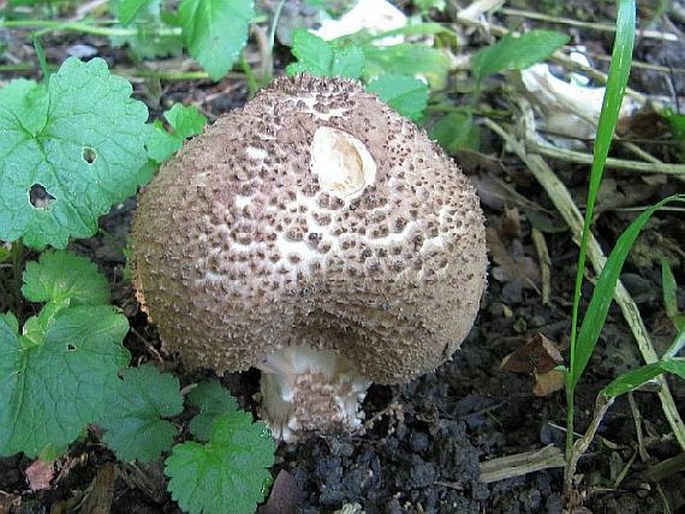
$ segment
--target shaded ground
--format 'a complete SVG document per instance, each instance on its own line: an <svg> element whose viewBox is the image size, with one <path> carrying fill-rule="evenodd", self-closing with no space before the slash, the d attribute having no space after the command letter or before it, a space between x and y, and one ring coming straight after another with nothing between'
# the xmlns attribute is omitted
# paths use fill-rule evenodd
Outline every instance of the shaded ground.
<svg viewBox="0 0 685 514"><path fill-rule="evenodd" d="M480 481L480 462L553 444L564 447L565 401L561 391L542 398L532 394L532 377L500 370L501 360L540 332L563 347L567 342L576 249L549 199L519 161L503 152L499 142L486 136L482 154L462 154L458 159L480 188L492 236L502 253L493 255L492 269L501 271L492 279L475 328L454 359L435 372L406 385L391 387L372 386L365 403L366 418L371 421L365 435L352 437L315 437L301 444L279 447L274 473L287 472L272 493L279 508L268 512L285 512L290 498L299 497L302 513L331 512L357 502L366 513L435 512L560 512L564 505L561 469L550 469L487 484ZM659 481L647 481L642 472L679 452L655 395L647 391L634 394L634 407L623 397L611 408L596 441L580 464L584 505L593 512L674 512L685 506L685 478L680 470ZM94 432L57 463L58 476L47 490L31 494L23 472L30 462L20 456L0 461L0 512L96 512L98 507L111 504L112 513L178 512L166 492L160 465L138 466L120 464L100 445ZM684 283L682 212L662 213L639 242L622 278L635 296L658 350L666 347L674 335L661 305L661 287L656 248L668 256L680 285ZM114 283L114 300L129 316L133 329L126 342L137 361L158 360L156 333L137 308L129 285L123 278L125 240L135 202L131 199L102 220L103 235L72 245L77 252L91 256ZM645 205L683 187L677 180L646 180L634 174L612 172L601 199L596 234L607 249L634 214L629 208ZM582 429L587 425L597 391L617 374L640 364L640 357L618 309L614 309L578 394L577 426ZM243 102L248 91L243 83L230 78L218 86L206 83L176 84L164 91L162 102L201 102L206 111L215 116ZM680 68L685 58L682 42L640 41L636 57L650 64ZM635 88L655 94L682 94L683 74L673 74L669 84L662 74L642 68L632 75ZM551 297L546 305L541 301L540 257L531 240L531 227L537 227L545 236L551 262ZM243 407L253 409L258 375L252 372L224 379ZM555 170L581 203L584 198L586 167L554 162ZM199 377L186 375L173 356L164 356L164 368L180 371L185 384ZM648 459L639 456L635 417L638 412ZM685 389L679 381L669 379L678 406L685 406ZM677 149L651 141L659 156L670 159ZM50 48L59 55L62 41ZM111 60L125 59L125 55L113 54ZM143 84L137 90L145 98Z"/></svg>

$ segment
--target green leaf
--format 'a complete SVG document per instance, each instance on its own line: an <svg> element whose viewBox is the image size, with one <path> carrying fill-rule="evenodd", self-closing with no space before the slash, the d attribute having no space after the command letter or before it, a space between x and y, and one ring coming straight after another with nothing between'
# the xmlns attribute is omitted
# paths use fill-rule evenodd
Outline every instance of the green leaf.
<svg viewBox="0 0 685 514"><path fill-rule="evenodd" d="M163 451L169 450L178 431L177 427L171 422L161 419L177 415L183 411L183 397L180 392L178 379L171 374L159 372L155 366L148 364L142 366L125 370L113 394L108 395L107 408L99 424L105 429L104 440L121 461L149 461L157 459Z"/></svg>
<svg viewBox="0 0 685 514"><path fill-rule="evenodd" d="M118 5L117 13L120 23L125 25L130 23L140 13L148 7L154 0L119 0Z"/></svg>
<svg viewBox="0 0 685 514"><path fill-rule="evenodd" d="M454 154L461 150L466 149L477 150L479 147L480 137L479 128L470 114L463 112L452 112L440 118L430 129L429 134L430 138L437 141L447 153Z"/></svg>
<svg viewBox="0 0 685 514"><path fill-rule="evenodd" d="M191 403L200 409L200 413L195 416L191 421L189 425L189 429L196 439L204 442L209 440L211 436L213 426L219 416L228 412L236 411L238 407L236 402L229 392L216 381L200 383L196 388L189 393L188 398Z"/></svg>
<svg viewBox="0 0 685 514"><path fill-rule="evenodd" d="M428 86L421 80L406 76L387 74L379 77L371 81L367 86L367 90L378 95L385 102L402 115L414 120L420 118L427 104L428 96Z"/></svg>
<svg viewBox="0 0 685 514"><path fill-rule="evenodd" d="M601 390L599 394L609 397L616 397L631 391L639 387L648 381L663 373L662 362L655 362L624 373L617 377Z"/></svg>
<svg viewBox="0 0 685 514"><path fill-rule="evenodd" d="M600 290L600 284L596 284L593 294L593 298L597 295L596 305L602 309L595 312L589 309L583 321L582 337L577 327L588 242L590 236L595 204L608 154L630 72L635 35L636 9L634 0L620 0L618 5L616 34L606 88L597 128L588 191L588 196L577 264L572 311L568 384L571 390L567 397L572 402L573 391L593 351L605 320L606 315L625 256L616 255L616 260L609 260L606 264L612 264L601 273L606 276L607 281ZM642 225L635 233L629 233L630 228L622 235L634 240ZM649 216L642 218L644 214L634 221L643 224ZM572 432L568 431L567 445L570 447ZM626 248L622 248L620 252L627 252L632 243ZM572 414L572 404L567 411Z"/></svg>
<svg viewBox="0 0 685 514"><path fill-rule="evenodd" d="M22 329L22 335L21 342L22 348L27 349L31 346L37 346L43 344L48 328L58 312L65 308L69 307L69 299L61 302L49 302L42 308L38 314L27 319Z"/></svg>
<svg viewBox="0 0 685 514"><path fill-rule="evenodd" d="M52 74L46 89L29 81L14 81L0 91L0 123L3 133L0 143L0 240L13 241L23 237L25 245L39 249L49 245L59 248L66 247L69 237L88 237L96 233L98 217L108 211L112 204L135 194L138 184L138 172L147 160L145 148L147 109L143 103L130 98L132 90L130 83L122 78L111 75L104 60L97 58L85 63L73 57L64 62L57 73Z"/></svg>
<svg viewBox="0 0 685 514"><path fill-rule="evenodd" d="M153 59L157 57L176 56L181 54L183 49L183 37L180 29L167 22L168 18L162 10L162 0L145 0L141 2L124 0L119 10L119 18L121 23L129 28L135 28L135 34L118 35L114 34L109 36L112 46L121 46L127 44L131 52L140 59Z"/></svg>
<svg viewBox="0 0 685 514"><path fill-rule="evenodd" d="M681 359L673 358L669 358L671 359L666 359L661 363L663 370L669 372L678 376L685 381L685 362Z"/></svg>
<svg viewBox="0 0 685 514"><path fill-rule="evenodd" d="M196 59L204 68L213 80L218 80L230 70L247 40L249 26L254 16L254 2L250 0L182 0L178 10L179 18L183 31L184 40L192 57Z"/></svg>
<svg viewBox="0 0 685 514"><path fill-rule="evenodd" d="M446 5L446 0L414 0L415 5L423 12L426 12L433 8L441 12L445 9Z"/></svg>
<svg viewBox="0 0 685 514"><path fill-rule="evenodd" d="M21 452L34 457L53 448L65 447L77 438L83 427L101 417L108 404L103 400L117 384L117 371L129 363L130 355L121 343L128 330L128 323L125 317L110 306L81 305L60 310L50 322L40 343L27 345L24 336L19 336L7 318L0 318L0 455L6 456Z"/></svg>
<svg viewBox="0 0 685 514"><path fill-rule="evenodd" d="M673 342L669 347L663 354L662 359L665 360L677 356L685 346L685 327L680 329L675 338Z"/></svg>
<svg viewBox="0 0 685 514"><path fill-rule="evenodd" d="M685 202L685 194L683 195L674 195L666 198L642 212L626 229L620 236L610 254L595 285L591 299L578 334L575 355L570 367L572 386L575 387L587 364L594 349L605 322L608 311L612 301L615 288L626 258L640 232L649 219L658 209L671 202Z"/></svg>
<svg viewBox="0 0 685 514"><path fill-rule="evenodd" d="M364 55L360 47L350 45L339 48L304 29L298 29L293 34L293 40L292 53L299 61L289 65L286 70L289 75L301 73L307 73L317 76L339 77L355 79L360 78L364 70Z"/></svg>
<svg viewBox="0 0 685 514"><path fill-rule="evenodd" d="M421 22L417 23L410 20L405 26L378 33L371 33L363 31L347 36L341 36L338 40L350 41L356 44L366 44L370 42L397 36L409 36L440 35L447 36L456 40L459 34L443 23L429 22Z"/></svg>
<svg viewBox="0 0 685 514"><path fill-rule="evenodd" d="M170 477L168 489L181 508L191 514L224 514L229 504L231 514L254 513L257 504L263 500L271 482L271 475L267 468L273 465L275 444L269 431L262 422L252 423L252 416L244 411L233 410L218 417L214 424L209 442L205 444L188 442L175 446L171 455L166 460L165 474Z"/></svg>
<svg viewBox="0 0 685 514"><path fill-rule="evenodd" d="M667 260L661 255L661 260L663 301L667 316L678 330L685 330L685 316L678 310L677 295L677 284L675 278Z"/></svg>
<svg viewBox="0 0 685 514"><path fill-rule="evenodd" d="M168 159L181 148L185 139L201 133L207 121L206 117L199 112L195 106L184 106L180 104L174 104L171 109L164 112L164 115L172 129L171 132L166 131L160 121L156 120L152 127L152 133L147 143L148 153L149 157L158 163L164 162Z"/></svg>
<svg viewBox="0 0 685 514"><path fill-rule="evenodd" d="M401 44L381 47L369 44L362 47L365 58L364 80L368 82L377 77L387 74L401 75L412 77L424 77L432 89L443 89L447 83L447 76L452 66L452 58L446 51L419 44L403 43Z"/></svg>
<svg viewBox="0 0 685 514"><path fill-rule="evenodd" d="M98 270L96 265L87 258L75 255L67 251L49 251L41 254L38 262L33 261L28 263L23 274L23 284L22 291L26 299L32 302L63 302L67 300L72 304L109 304L109 286L107 280Z"/></svg>
<svg viewBox="0 0 685 514"><path fill-rule="evenodd" d="M507 70L522 70L549 57L553 52L560 48L570 40L569 36L560 32L544 30L534 30L517 36L509 33L496 43L480 50L473 57L471 61L472 69L476 82L480 82L485 76Z"/></svg>

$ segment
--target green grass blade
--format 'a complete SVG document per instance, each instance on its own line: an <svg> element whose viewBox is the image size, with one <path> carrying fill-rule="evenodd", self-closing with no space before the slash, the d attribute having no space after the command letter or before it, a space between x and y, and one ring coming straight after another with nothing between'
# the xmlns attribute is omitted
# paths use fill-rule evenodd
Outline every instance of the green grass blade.
<svg viewBox="0 0 685 514"><path fill-rule="evenodd" d="M685 330L685 315L678 311L677 292L677 284L673 273L665 257L661 256L662 293L664 306L667 316L678 330Z"/></svg>
<svg viewBox="0 0 685 514"><path fill-rule="evenodd" d="M678 375L681 379L685 380L685 361L678 359L667 359L661 363L663 370Z"/></svg>
<svg viewBox="0 0 685 514"><path fill-rule="evenodd" d="M587 362L587 358L581 365L576 362L576 353L579 351L588 358L594 346L594 342L590 348L577 348L590 342L577 342L577 331L581 293L588 243L597 195L617 120L630 71L635 33L636 9L634 0L618 0L617 29L604 99L597 130L584 224L577 267L571 327L571 338L569 363L570 373L569 382L573 390ZM613 294L613 286L610 293Z"/></svg>
<svg viewBox="0 0 685 514"><path fill-rule="evenodd" d="M662 357L662 360L664 360L676 357L681 350L685 347L685 328L680 329L678 334L671 345L666 351Z"/></svg>
<svg viewBox="0 0 685 514"><path fill-rule="evenodd" d="M613 380L600 391L600 395L607 397L616 397L622 395L635 389L652 379L663 373L662 362L655 362L627 372L620 375Z"/></svg>
<svg viewBox="0 0 685 514"><path fill-rule="evenodd" d="M641 213L620 236L609 256L596 283L591 300L580 329L576 343L576 358L570 371L572 379L572 386L575 387L587 364L598 340L601 331L604 325L609 308L613 298L614 291L627 255L640 232L649 219L658 209L671 202L685 202L685 194L669 196Z"/></svg>

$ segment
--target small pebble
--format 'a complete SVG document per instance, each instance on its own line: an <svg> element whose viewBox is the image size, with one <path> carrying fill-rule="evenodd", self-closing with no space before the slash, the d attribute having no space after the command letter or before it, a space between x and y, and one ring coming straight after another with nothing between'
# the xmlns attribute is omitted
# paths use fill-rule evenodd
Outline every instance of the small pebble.
<svg viewBox="0 0 685 514"><path fill-rule="evenodd" d="M98 54L98 50L94 47L89 45L83 44L75 44L67 48L68 55L77 57L81 59L91 58Z"/></svg>

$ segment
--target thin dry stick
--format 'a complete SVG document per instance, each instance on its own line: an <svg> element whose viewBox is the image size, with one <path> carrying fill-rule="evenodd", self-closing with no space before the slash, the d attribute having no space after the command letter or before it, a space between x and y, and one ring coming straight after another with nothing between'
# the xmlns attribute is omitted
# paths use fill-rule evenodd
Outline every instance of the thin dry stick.
<svg viewBox="0 0 685 514"><path fill-rule="evenodd" d="M535 228L532 228L532 239L538 255L538 260L540 265L541 275L542 305L548 305L550 300L550 295L551 289L550 285L551 279L551 262L546 241L542 232Z"/></svg>
<svg viewBox="0 0 685 514"><path fill-rule="evenodd" d="M642 426L643 419L632 392L628 392L628 397L630 408L632 413L636 431L636 435L638 446L638 450L640 457L643 462L647 461L650 457L645 447Z"/></svg>
<svg viewBox="0 0 685 514"><path fill-rule="evenodd" d="M616 32L616 24L589 22L585 22L569 18L553 16L531 11L526 11L510 8L502 8L501 12L507 15L524 17L529 19L590 29L603 32ZM658 39L668 41L679 41L678 35L671 32L666 32L654 30L638 30L637 35L642 38Z"/></svg>
<svg viewBox="0 0 685 514"><path fill-rule="evenodd" d="M606 167L646 173L654 173L675 175L679 178L685 178L685 165L681 164L673 164L633 161L608 157L606 163ZM582 152L557 147L536 140L532 141L526 141L526 149L530 152L543 154L554 158L561 159L571 162L586 164L591 164L593 159L592 155Z"/></svg>
<svg viewBox="0 0 685 514"><path fill-rule="evenodd" d="M543 187L571 230L576 244L580 241L583 225L583 218L569 192L540 155L527 153L525 144L492 120L484 119L485 124L504 139L525 164ZM656 362L658 358L636 304L619 279L614 292L614 299L620 307L626 320L632 331L645 362L649 363ZM677 410L669 388L664 378L661 376L656 379L660 385L659 396L664 413L681 447L685 450L685 426ZM606 258L598 242L591 233L588 243L588 256L596 274L600 274L606 261ZM527 132L531 132L534 126L532 109L524 99L520 99Z"/></svg>
<svg viewBox="0 0 685 514"><path fill-rule="evenodd" d="M497 458L482 462L480 465L480 475L479 480L484 483L490 483L501 480L520 476L545 469L565 466L565 462L563 454L560 449L551 444L542 448L518 454Z"/></svg>

